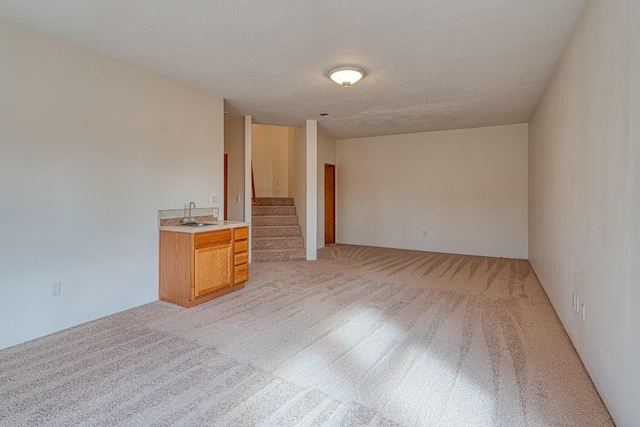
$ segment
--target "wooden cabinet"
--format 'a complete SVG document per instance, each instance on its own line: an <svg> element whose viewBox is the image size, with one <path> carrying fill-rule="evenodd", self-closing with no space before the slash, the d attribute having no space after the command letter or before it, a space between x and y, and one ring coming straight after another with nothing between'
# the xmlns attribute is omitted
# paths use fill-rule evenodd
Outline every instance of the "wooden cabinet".
<svg viewBox="0 0 640 427"><path fill-rule="evenodd" d="M242 283L248 280L248 227L243 227L234 229L234 282L235 284Z"/></svg>
<svg viewBox="0 0 640 427"><path fill-rule="evenodd" d="M159 296L161 300L188 307L201 303L243 287L248 278L248 227L241 227L234 229L229 229L191 233L160 231Z"/></svg>
<svg viewBox="0 0 640 427"><path fill-rule="evenodd" d="M231 286L232 272L230 262L232 258L231 249L231 243L228 244L196 249L194 253L195 258L194 263L194 297L197 298L208 293Z"/></svg>

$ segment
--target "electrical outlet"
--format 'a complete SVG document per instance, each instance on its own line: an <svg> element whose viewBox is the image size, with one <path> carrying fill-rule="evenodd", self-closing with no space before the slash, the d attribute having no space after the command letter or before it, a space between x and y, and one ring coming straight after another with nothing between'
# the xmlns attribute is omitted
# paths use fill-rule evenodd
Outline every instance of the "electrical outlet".
<svg viewBox="0 0 640 427"><path fill-rule="evenodd" d="M422 233L423 237L427 237L428 235L428 231L426 230L422 230Z"/></svg>
<svg viewBox="0 0 640 427"><path fill-rule="evenodd" d="M211 204L217 204L218 202L218 198L217 194L213 194L210 196L210 200Z"/></svg>
<svg viewBox="0 0 640 427"><path fill-rule="evenodd" d="M240 202L240 195L236 195L236 202Z"/></svg>
<svg viewBox="0 0 640 427"><path fill-rule="evenodd" d="M61 282L56 282L51 285L51 296L56 296L61 294Z"/></svg>
<svg viewBox="0 0 640 427"><path fill-rule="evenodd" d="M584 303L585 302L580 301L580 298L575 294L573 294L573 308L580 316L582 320L585 320L586 311L586 307Z"/></svg>

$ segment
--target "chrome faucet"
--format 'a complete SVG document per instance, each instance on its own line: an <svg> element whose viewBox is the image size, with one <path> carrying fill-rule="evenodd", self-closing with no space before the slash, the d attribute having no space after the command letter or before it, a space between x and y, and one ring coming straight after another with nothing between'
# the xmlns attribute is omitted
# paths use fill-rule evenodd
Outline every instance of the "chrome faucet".
<svg viewBox="0 0 640 427"><path fill-rule="evenodd" d="M188 219L187 217L186 222L183 218L183 223L195 223L195 219L192 216L192 206L194 210L196 207L195 203L192 200L189 204Z"/></svg>

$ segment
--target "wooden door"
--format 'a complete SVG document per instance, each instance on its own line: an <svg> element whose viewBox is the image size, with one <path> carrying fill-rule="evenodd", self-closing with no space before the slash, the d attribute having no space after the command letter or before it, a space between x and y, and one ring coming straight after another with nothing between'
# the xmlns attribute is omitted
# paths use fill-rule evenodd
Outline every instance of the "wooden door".
<svg viewBox="0 0 640 427"><path fill-rule="evenodd" d="M226 220L228 219L228 155L226 152L224 155L224 200L223 219Z"/></svg>
<svg viewBox="0 0 640 427"><path fill-rule="evenodd" d="M232 247L230 243L225 244L205 247L199 249L195 249L194 276L194 298L232 285L232 269L231 262L233 258Z"/></svg>
<svg viewBox="0 0 640 427"><path fill-rule="evenodd" d="M335 169L335 165L325 164L324 181L324 189L325 205L324 209L325 217L325 244L335 243Z"/></svg>

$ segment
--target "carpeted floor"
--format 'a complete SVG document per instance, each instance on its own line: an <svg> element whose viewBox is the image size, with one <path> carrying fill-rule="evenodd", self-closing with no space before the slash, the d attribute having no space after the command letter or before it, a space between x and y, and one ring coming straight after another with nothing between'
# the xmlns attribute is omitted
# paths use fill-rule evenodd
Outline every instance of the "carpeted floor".
<svg viewBox="0 0 640 427"><path fill-rule="evenodd" d="M614 425L527 261L340 245L320 250L318 262L253 263L251 278L244 289L188 310L159 301L14 347L0 352L0 425L5 426L193 426L206 425L235 426L602 426Z"/></svg>

